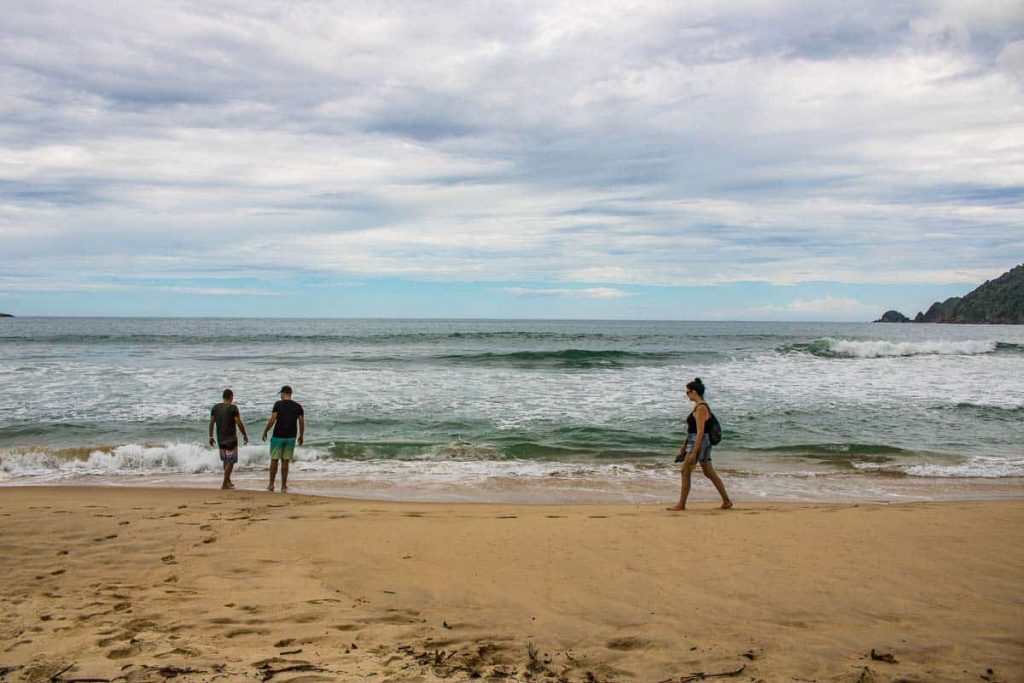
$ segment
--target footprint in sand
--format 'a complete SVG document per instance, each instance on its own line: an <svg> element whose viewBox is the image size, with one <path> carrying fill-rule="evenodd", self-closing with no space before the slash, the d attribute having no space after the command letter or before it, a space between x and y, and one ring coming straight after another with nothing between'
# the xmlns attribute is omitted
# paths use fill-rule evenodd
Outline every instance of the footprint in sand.
<svg viewBox="0 0 1024 683"><path fill-rule="evenodd" d="M167 555L161 558L162 562L169 565L173 564L177 564L174 554L171 555Z"/></svg>
<svg viewBox="0 0 1024 683"><path fill-rule="evenodd" d="M265 629L235 629L225 634L225 637L231 639L242 636L249 635L265 635L269 633L269 631Z"/></svg>
<svg viewBox="0 0 1024 683"><path fill-rule="evenodd" d="M640 638L632 637L626 637L611 640L606 643L606 648L619 651L628 651L642 649L649 645L649 641Z"/></svg>
<svg viewBox="0 0 1024 683"><path fill-rule="evenodd" d="M135 644L130 644L121 648L115 648L107 653L107 659L123 659L140 654L141 648Z"/></svg>
<svg viewBox="0 0 1024 683"><path fill-rule="evenodd" d="M118 633L117 635L100 639L97 643L97 647L105 647L126 640L130 640L131 635L126 633Z"/></svg>

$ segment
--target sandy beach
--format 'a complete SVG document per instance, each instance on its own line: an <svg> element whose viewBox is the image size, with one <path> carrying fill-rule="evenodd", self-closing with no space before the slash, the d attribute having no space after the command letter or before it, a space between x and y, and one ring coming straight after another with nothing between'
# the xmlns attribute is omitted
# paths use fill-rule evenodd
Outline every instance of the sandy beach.
<svg viewBox="0 0 1024 683"><path fill-rule="evenodd" d="M384 503L258 492L60 487L0 490L0 679L14 681L276 681L683 681L719 673L722 681L1024 681L1024 502L961 502L897 505L741 505L727 513L700 501L684 514L667 513L659 506L556 506Z"/></svg>

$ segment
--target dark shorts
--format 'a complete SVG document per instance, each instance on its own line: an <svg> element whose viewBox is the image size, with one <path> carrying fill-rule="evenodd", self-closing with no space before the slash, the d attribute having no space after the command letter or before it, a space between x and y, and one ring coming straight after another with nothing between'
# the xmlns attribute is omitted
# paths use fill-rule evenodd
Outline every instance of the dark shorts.
<svg viewBox="0 0 1024 683"><path fill-rule="evenodd" d="M237 464L239 451L237 441L235 442L219 444L219 448L220 458L224 464Z"/></svg>

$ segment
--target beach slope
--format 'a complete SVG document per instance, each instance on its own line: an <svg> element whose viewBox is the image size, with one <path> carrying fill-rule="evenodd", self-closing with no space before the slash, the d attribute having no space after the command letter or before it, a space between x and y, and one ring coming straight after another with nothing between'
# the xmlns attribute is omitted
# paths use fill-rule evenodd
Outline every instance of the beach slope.
<svg viewBox="0 0 1024 683"><path fill-rule="evenodd" d="M0 489L0 680L259 681L681 681L694 674L723 674L721 681L1024 681L1024 503L1017 501L897 505L745 505L727 512L703 506L677 515L652 506L538 506L384 503L249 492L52 487Z"/></svg>

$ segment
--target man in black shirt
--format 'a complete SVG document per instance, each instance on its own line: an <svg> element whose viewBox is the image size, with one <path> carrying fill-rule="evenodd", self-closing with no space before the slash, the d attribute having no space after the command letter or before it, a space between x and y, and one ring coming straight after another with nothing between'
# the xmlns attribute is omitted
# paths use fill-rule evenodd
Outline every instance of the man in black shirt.
<svg viewBox="0 0 1024 683"><path fill-rule="evenodd" d="M270 476L269 491L274 491L279 459L281 462L282 484L281 491L287 491L287 484L289 464L294 458L295 444L302 445L304 436L304 411L301 404L291 400L292 388L286 384L280 391L281 399L274 404L272 412L263 432L262 440L266 441L269 430L273 425L274 429L270 443Z"/></svg>
<svg viewBox="0 0 1024 683"><path fill-rule="evenodd" d="M214 429L216 425L216 441L219 446L220 455L223 465L224 474L222 489L230 489L235 488L230 478L234 466L238 459L238 445L236 427L241 429L244 439L244 443L248 445L248 437L246 428L240 416L239 410L233 403L233 390L225 389L222 394L223 400L212 407L209 425L209 442L211 446L215 445L214 434Z"/></svg>

